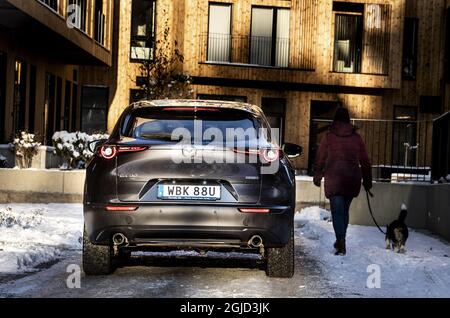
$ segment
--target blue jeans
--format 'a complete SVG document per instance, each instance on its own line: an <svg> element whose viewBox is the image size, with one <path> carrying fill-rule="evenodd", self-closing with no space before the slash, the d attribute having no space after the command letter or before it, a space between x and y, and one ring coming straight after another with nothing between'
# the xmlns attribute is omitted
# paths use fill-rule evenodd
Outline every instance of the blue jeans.
<svg viewBox="0 0 450 318"><path fill-rule="evenodd" d="M338 196L334 196L330 198L331 211L332 215L333 226L337 240L343 240L346 238L346 234L349 222L349 209L353 198L351 197Z"/></svg>

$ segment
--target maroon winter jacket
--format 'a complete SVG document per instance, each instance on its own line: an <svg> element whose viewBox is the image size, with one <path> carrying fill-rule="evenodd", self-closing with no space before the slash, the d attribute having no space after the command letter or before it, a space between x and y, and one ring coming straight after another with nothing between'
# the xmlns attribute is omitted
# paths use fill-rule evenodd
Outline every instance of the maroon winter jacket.
<svg viewBox="0 0 450 318"><path fill-rule="evenodd" d="M323 176L325 176L325 194L328 199L334 196L358 197L361 187L361 179L363 179L364 186L369 189L372 187L372 179L371 166L363 140L356 131L355 127L349 123L335 121L331 126L330 131L323 137L316 157L314 183L319 185Z"/></svg>

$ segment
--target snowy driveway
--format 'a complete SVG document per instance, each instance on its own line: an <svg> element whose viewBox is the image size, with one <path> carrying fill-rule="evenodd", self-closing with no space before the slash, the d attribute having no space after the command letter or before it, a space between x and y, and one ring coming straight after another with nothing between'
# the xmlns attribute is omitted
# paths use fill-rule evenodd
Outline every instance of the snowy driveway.
<svg viewBox="0 0 450 318"><path fill-rule="evenodd" d="M81 288L68 288L66 282L68 277L67 268L70 264L81 265L80 238L82 226L82 207L78 205L10 205L11 209L0 205L0 297L346 297L450 297L450 245L426 234L413 231L407 245L409 251L405 254L395 254L384 249L383 237L375 228L354 226L349 229L348 256L336 258L332 253L333 234L331 224L326 220L329 216L328 212L315 208L303 210L296 218L296 273L293 279L268 279L258 258L233 254L210 253L205 256L194 253L179 253L143 255L135 255L129 266L119 268L113 275L106 277L86 277L81 274ZM374 289L367 288L367 278Z"/></svg>

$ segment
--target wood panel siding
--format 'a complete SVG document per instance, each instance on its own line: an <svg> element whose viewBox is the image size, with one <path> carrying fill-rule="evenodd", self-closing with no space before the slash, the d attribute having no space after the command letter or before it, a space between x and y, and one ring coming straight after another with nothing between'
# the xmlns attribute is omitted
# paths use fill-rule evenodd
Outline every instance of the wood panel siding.
<svg viewBox="0 0 450 318"><path fill-rule="evenodd" d="M365 15L364 28L363 53L362 72L365 73L372 74L387 75L389 71L389 66L390 56L389 52L390 42L391 16L391 5L368 4L365 7L364 17Z"/></svg>
<svg viewBox="0 0 450 318"><path fill-rule="evenodd" d="M294 23L293 27L292 46L293 51L292 58L294 60L294 64L298 65L300 69L309 70L315 70L316 66L316 50L317 26L318 22L316 18L318 6L317 5L317 0L302 0L293 2L292 7ZM294 53L298 51L298 54Z"/></svg>
<svg viewBox="0 0 450 318"><path fill-rule="evenodd" d="M381 31L372 30L366 37L367 49L364 58L367 62L363 74L347 74L333 72L334 34L334 24L333 1L303 0L282 1L226 0L213 1L219 3L227 3L232 5L232 17L231 36L238 40L233 40L231 45L232 57L248 52L249 48L248 40L251 34L252 7L257 6L286 8L290 9L290 31L289 66L285 68L250 65L246 62L233 63L233 59L228 64L208 62L206 58L208 23L208 1L186 1L186 12L196 12L195 18L188 15L185 16L185 57L187 62L184 66L185 71L194 76L204 77L227 78L255 80L272 80L296 83L304 83L324 85L338 85L356 87L389 88L400 88L401 52L399 48L402 37L405 0L391 0L343 1L360 3L368 7L377 5L381 8Z"/></svg>
<svg viewBox="0 0 450 318"><path fill-rule="evenodd" d="M392 157L394 106L420 106L420 96L442 96L446 109L450 109L450 86L443 83L444 14L447 0L366 0L338 1L345 3L354 3L363 8L361 67L360 73L341 73L333 70L335 20L334 1L310 0L176 0L157 0L157 38L166 21L171 29L171 39L176 39L184 56L183 71L194 77L193 89L197 95L239 96L247 99L249 103L261 105L263 98L281 98L286 100L285 141L297 143L304 147L305 154L295 161L297 168L307 168L310 137L311 101L325 101L340 102L349 109L353 118L366 119L382 119L392 121L361 127L360 132L365 139L371 141L368 151L371 157L377 163L384 159L387 164ZM119 6L120 19L116 21L117 57L111 72L101 68L93 72L83 70L83 82L92 85L109 82L111 103L108 126L111 130L117 119L130 100L130 90L136 89L137 64L130 62L130 40L131 8L130 1L116 1ZM250 65L252 8L256 6L272 8L289 9L289 54L288 65L281 67ZM209 23L214 23L208 17L209 3L231 4L231 54L222 56L224 61L216 63L207 59ZM403 33L405 17L418 18L419 25L416 80L402 80L402 63ZM428 147L421 149L419 164L426 165L429 159L422 152L430 153L429 130L418 130L417 141ZM431 120L435 115L421 113L418 108L418 120Z"/></svg>

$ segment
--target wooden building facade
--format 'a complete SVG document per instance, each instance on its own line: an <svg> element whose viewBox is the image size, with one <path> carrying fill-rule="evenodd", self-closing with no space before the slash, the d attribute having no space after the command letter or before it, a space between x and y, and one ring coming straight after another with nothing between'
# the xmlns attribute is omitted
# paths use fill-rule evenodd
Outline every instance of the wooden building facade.
<svg viewBox="0 0 450 318"><path fill-rule="evenodd" d="M55 131L66 130L74 131L82 129L82 97L83 89L81 81L80 65L97 65L109 68L112 62L112 21L114 6L113 0L0 0L0 143L10 142L17 132L24 130L36 133L44 143L51 145L51 137ZM106 99L103 111L105 115L103 121L100 116L98 124L106 126L106 115L109 101ZM88 115L98 110L90 109L85 111Z"/></svg>
<svg viewBox="0 0 450 318"><path fill-rule="evenodd" d="M244 101L262 106L273 127L280 129L280 142L293 142L304 146L305 154L294 162L299 169L310 169L317 145L335 109L342 105L348 107L366 141L370 141L369 152L374 163L395 165L400 162L418 166L429 166L431 159L431 126L429 121L450 109L450 43L449 0L195 0L104 0L105 24L105 45L99 45L92 37L95 33L95 18L89 25L84 35L91 45L85 45L67 30L65 36L82 48L83 53L95 59L94 63L74 61L72 67L62 63L60 77L65 79L77 69L80 110L75 120L77 128L90 131L101 130L103 121L107 121L107 129L111 130L123 109L141 95L136 83L139 76L139 60L151 59L156 41L161 38L165 26L169 26L171 42L176 41L184 57L183 71L191 76L196 98ZM405 141L419 148L408 159L401 152ZM95 8L98 1L85 0L88 7ZM70 1L78 2L82 0L59 0L62 9ZM24 1L0 0L0 3L10 2L23 5ZM8 105L12 105L11 89L8 89ZM12 131L8 122L6 132ZM11 69L11 53L8 58Z"/></svg>

